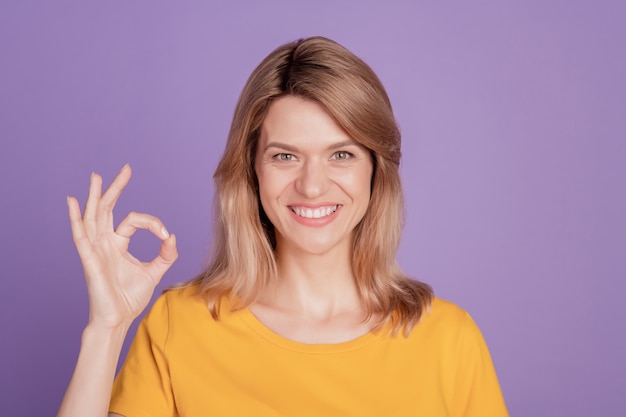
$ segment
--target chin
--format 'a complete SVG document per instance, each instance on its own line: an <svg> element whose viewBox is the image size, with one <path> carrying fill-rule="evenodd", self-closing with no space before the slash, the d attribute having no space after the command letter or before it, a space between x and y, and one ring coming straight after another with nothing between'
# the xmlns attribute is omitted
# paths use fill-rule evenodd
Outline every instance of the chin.
<svg viewBox="0 0 626 417"><path fill-rule="evenodd" d="M297 244L292 241L285 241L281 246L284 248L294 248L296 251L305 253L310 255L321 256L334 252L342 252L346 247L350 247L345 242L334 240L331 241L327 240L321 240L315 241L307 240L306 243L299 243Z"/></svg>

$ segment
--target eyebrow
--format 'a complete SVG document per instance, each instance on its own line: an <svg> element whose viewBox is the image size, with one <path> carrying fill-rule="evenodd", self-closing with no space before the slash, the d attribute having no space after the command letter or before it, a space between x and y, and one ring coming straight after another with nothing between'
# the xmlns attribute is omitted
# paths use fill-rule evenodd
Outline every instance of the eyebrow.
<svg viewBox="0 0 626 417"><path fill-rule="evenodd" d="M340 149L338 148L343 148L349 146L354 146L360 148L364 148L363 146L356 142L352 140L345 140L333 144L329 146L325 149L326 151ZM271 148L277 148L286 150L290 152L295 152L298 150L296 147L280 142L273 141L269 143L265 146L264 150Z"/></svg>

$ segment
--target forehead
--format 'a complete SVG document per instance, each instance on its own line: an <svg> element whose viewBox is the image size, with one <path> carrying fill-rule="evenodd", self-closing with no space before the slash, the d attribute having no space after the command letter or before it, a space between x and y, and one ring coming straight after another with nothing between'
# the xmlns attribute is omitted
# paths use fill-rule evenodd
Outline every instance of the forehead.
<svg viewBox="0 0 626 417"><path fill-rule="evenodd" d="M320 103L295 96L284 96L271 103L261 128L260 142L262 147L270 142L278 141L295 146L300 146L316 144L327 146L337 142L344 142L349 141L357 144Z"/></svg>

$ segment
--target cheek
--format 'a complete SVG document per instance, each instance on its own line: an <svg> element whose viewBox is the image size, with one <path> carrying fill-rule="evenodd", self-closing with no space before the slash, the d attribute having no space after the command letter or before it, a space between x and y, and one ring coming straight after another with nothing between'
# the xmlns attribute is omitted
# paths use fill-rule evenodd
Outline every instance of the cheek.
<svg viewBox="0 0 626 417"><path fill-rule="evenodd" d="M373 182L373 171L372 167L364 167L364 168L354 173L351 179L351 187L358 196L365 199L369 200L371 193Z"/></svg>
<svg viewBox="0 0 626 417"><path fill-rule="evenodd" d="M273 173L263 169L257 170L258 190L262 206L266 212L271 211L272 207L284 192L286 185L286 175L280 175L280 173Z"/></svg>
<svg viewBox="0 0 626 417"><path fill-rule="evenodd" d="M262 181L263 180L259 179L259 187L258 191L259 201L261 206L266 213L272 208L269 205L270 198L269 197L267 190L267 183Z"/></svg>
<svg viewBox="0 0 626 417"><path fill-rule="evenodd" d="M269 225L272 225L272 229L276 219L274 214L276 211L272 204L272 200L271 196L268 192L266 187L267 183L261 181L261 178L259 178L259 186L257 194L258 196L258 203L260 210L261 222L265 225L266 229ZM263 184L264 186L260 185Z"/></svg>

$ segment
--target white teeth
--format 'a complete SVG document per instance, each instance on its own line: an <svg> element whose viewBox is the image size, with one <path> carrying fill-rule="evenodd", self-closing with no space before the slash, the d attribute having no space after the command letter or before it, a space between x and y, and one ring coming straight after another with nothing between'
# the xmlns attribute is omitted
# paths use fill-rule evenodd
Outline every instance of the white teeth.
<svg viewBox="0 0 626 417"><path fill-rule="evenodd" d="M336 211L339 205L335 205L333 206L329 206L321 207L314 209L299 207L291 206L290 209L296 214L301 217L306 218L316 218L316 219L328 216Z"/></svg>

